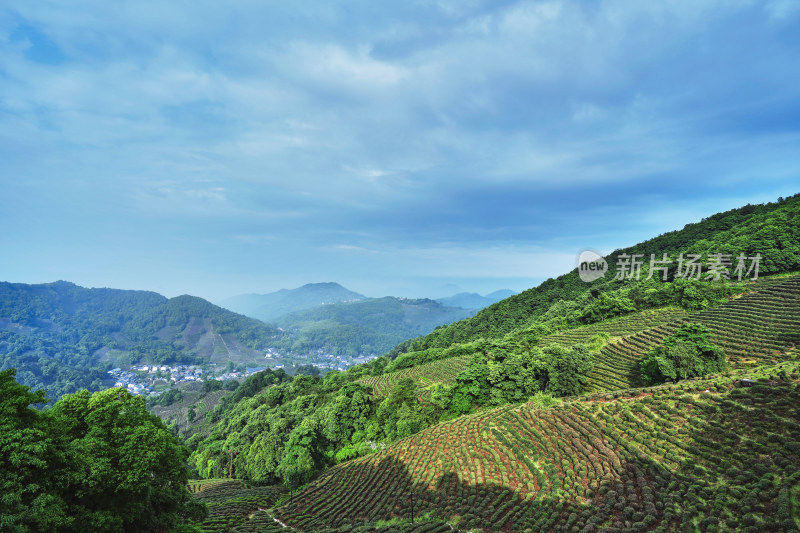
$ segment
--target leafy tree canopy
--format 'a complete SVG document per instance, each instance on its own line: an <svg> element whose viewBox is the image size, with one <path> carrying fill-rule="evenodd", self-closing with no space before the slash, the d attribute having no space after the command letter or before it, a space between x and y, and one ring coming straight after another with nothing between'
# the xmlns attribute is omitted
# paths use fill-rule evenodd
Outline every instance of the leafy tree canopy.
<svg viewBox="0 0 800 533"><path fill-rule="evenodd" d="M38 411L30 406L46 401L41 392L33 393L15 380L15 370L0 371L0 486L4 494L0 498L0 530L13 532L46 531L141 532L186 530L187 519L201 519L205 513L204 507L193 499L186 489L187 473L185 462L188 452L154 415L147 412L143 399L117 388L91 394L85 390L66 395L49 410Z"/></svg>
<svg viewBox="0 0 800 533"><path fill-rule="evenodd" d="M665 338L661 345L652 349L641 363L642 377L646 384L656 384L668 381L676 382L683 379L702 376L723 370L727 367L726 356L723 350L710 342L710 333L703 324L688 323L681 325L676 333Z"/></svg>

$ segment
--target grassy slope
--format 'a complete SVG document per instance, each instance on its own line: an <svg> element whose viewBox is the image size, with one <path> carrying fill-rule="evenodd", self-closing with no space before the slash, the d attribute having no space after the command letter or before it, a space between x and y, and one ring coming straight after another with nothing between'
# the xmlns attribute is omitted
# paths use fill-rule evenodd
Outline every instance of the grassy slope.
<svg viewBox="0 0 800 533"><path fill-rule="evenodd" d="M614 342L623 338L677 319L685 318L688 314L685 310L673 307L664 307L636 312L596 323L565 330L541 338L538 344L542 346L553 343L569 346L580 343L587 343L593 336L605 334L609 336L609 342Z"/></svg>
<svg viewBox="0 0 800 533"><path fill-rule="evenodd" d="M545 336L537 343L542 346L552 343L562 344L570 346L577 343L584 343L594 336L603 333L609 335L611 342L618 342L626 337L686 316L686 312L681 309L669 307L657 309L646 310L588 325L566 330L558 333ZM430 390L437 383L452 385L461 370L465 369L471 358L471 354L423 364L377 376L362 379L360 382L372 385L376 396L387 396L392 387L403 378L415 379L419 388ZM515 336L526 336L525 329L508 335L510 340L515 341ZM623 381L616 388L634 386Z"/></svg>
<svg viewBox="0 0 800 533"><path fill-rule="evenodd" d="M197 499L207 504L209 511L209 517L202 523L201 527L204 533L225 533L235 531L279 531L283 528L260 510L272 506L282 496L286 493L286 489L272 486L266 487L255 487L238 480L220 479L189 482L189 487Z"/></svg>
<svg viewBox="0 0 800 533"><path fill-rule="evenodd" d="M800 484L800 423L800 361L795 354L778 367L762 367L761 374L774 378L772 385L743 388L738 380L745 376L759 377L751 370L644 390L576 400L550 409L537 410L528 405L495 409L434 426L377 454L351 461L326 471L293 500L275 509L276 517L303 531L395 517L410 517L407 493L415 492L416 513L427 514L458 524L459 529L490 531L558 530L556 525L588 532L605 526L610 531L698 528L706 532L713 524L721 531L794 531L797 526L792 518L791 496Z"/></svg>

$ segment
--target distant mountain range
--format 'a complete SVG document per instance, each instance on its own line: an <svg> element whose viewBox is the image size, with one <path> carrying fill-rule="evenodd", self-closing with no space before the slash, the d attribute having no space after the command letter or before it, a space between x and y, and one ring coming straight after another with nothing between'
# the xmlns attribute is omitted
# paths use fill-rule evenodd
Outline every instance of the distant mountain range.
<svg viewBox="0 0 800 533"><path fill-rule="evenodd" d="M308 283L296 289L283 289L269 294L244 294L224 300L221 304L231 310L278 326L285 336L282 345L285 351L297 354L318 353L354 358L384 353L402 341L429 333L437 327L471 316L480 309L514 294L511 290L500 290L484 296L474 293L462 293L438 300L400 298L396 297L370 298L347 289L338 283Z"/></svg>
<svg viewBox="0 0 800 533"><path fill-rule="evenodd" d="M503 290L498 290L483 296L477 293L462 292L449 297L439 298L436 300L446 306L478 310L485 308L492 304L516 294L514 291L505 289Z"/></svg>
<svg viewBox="0 0 800 533"><path fill-rule="evenodd" d="M381 299L371 298L350 290L335 282L324 282L322 283L310 283L294 289L282 289L275 292L263 294L244 294L228 298L219 302L221 306L232 311L266 322L275 322L288 314L311 309L325 305L357 302ZM479 310L496 302L514 295L514 291L503 289L482 296L477 293L462 292L448 297L434 299L446 307L456 307L464 309Z"/></svg>
<svg viewBox="0 0 800 533"><path fill-rule="evenodd" d="M0 370L13 367L18 369L18 380L34 388L45 388L52 399L84 387L96 391L109 385L107 371L115 367L127 368L136 363L183 364L216 363L220 368L228 363L262 365L316 364L325 368L342 368L360 360L386 352L402 341L430 333L437 327L472 316L476 310L445 305L430 299L368 298L334 283L314 283L265 295L244 295L225 301L233 310L222 308L201 298L185 295L169 299L155 292L85 288L66 281L34 285L0 282Z"/></svg>
<svg viewBox="0 0 800 533"><path fill-rule="evenodd" d="M431 299L408 299L388 296L381 298L366 298L360 301L326 304L278 317L272 323L280 328L285 335L292 340L290 351L296 353L306 353L316 351L340 356L353 357L383 354L404 340L427 334L437 327L474 315L475 310L449 307Z"/></svg>
<svg viewBox="0 0 800 533"><path fill-rule="evenodd" d="M365 296L347 289L337 283L329 282L322 283L310 283L295 289L282 289L276 292L264 294L245 294L232 297L222 301L220 305L230 310L265 322L269 322L283 315L327 304L351 302L365 300Z"/></svg>
<svg viewBox="0 0 800 533"><path fill-rule="evenodd" d="M280 345L283 334L272 326L216 306L200 298L185 295L170 299L154 292L108 289L88 289L63 281L34 285L0 282L0 370L12 367L18 368L18 380L32 387L46 389L52 398L84 387L96 390L104 386L106 371L116 366L126 367L138 361L150 363L185 363L189 364L263 361L264 351L272 346Z"/></svg>

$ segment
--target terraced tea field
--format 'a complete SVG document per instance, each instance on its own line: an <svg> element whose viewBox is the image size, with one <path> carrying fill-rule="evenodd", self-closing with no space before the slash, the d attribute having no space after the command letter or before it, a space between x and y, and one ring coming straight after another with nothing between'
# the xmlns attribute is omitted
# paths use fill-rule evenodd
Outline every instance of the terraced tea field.
<svg viewBox="0 0 800 533"><path fill-rule="evenodd" d="M665 337L675 332L682 320L704 324L712 333L712 341L724 349L732 367L736 367L775 362L777 355L800 343L800 276L793 276L764 283L759 291L748 294L711 309L691 314L687 318L675 320L624 338L617 342L606 345L595 357L595 367L589 378L588 391L614 390L642 385L639 375L639 362L651 348L661 343Z"/></svg>
<svg viewBox="0 0 800 533"><path fill-rule="evenodd" d="M203 395L197 390L183 390L183 400L168 406L161 406L157 405L150 408L150 411L158 416L168 424L175 424L181 433L197 432L207 434L210 428L204 428L204 413L213 410L216 405L220 403L222 397L229 392L225 390L214 391ZM189 421L188 412L191 405L195 405L196 417L193 422Z"/></svg>
<svg viewBox="0 0 800 533"><path fill-rule="evenodd" d="M665 307L646 310L592 324L571 329L545 336L539 341L539 345L554 343L570 346L581 343L585 343L596 335L605 334L612 339L627 336L676 320L685 318L688 314L684 309L672 307Z"/></svg>
<svg viewBox="0 0 800 533"><path fill-rule="evenodd" d="M190 482L189 487L197 499L207 504L209 508L209 517L200 525L204 533L213 533L255 531L279 531L283 528L262 510L272 506L287 492L285 488L272 486L264 487L253 487L241 481L224 479L207 480Z"/></svg>
<svg viewBox="0 0 800 533"><path fill-rule="evenodd" d="M675 332L680 323L687 321L703 323L712 331L712 340L726 351L730 364L734 367L761 362L775 362L775 355L800 343L800 275L761 278L754 286L759 291L750 293L708 310L689 314L680 308L668 307L643 311L542 337L538 344L558 343L565 345L585 343L598 334L607 334L611 341L593 356L595 367L586 386L587 392L610 391L641 386L639 362L651 348L661 343L665 337ZM361 379L362 383L373 385L375 396L384 397L399 380L406 377L414 379L423 390L438 382L452 384L457 376L469 363L470 355L437 361L387 374Z"/></svg>
<svg viewBox="0 0 800 533"><path fill-rule="evenodd" d="M353 526L369 522L411 517L410 497L413 493L415 514L446 520L460 530L487 531L733 531L762 532L797 531L800 526L800 470L800 359L795 358L772 367L760 367L756 376L751 369L648 389L589 396L548 409L534 409L530 404L489 410L432 427L376 454L350 461L324 472L290 503L285 502L273 511L276 517L301 531ZM757 386L744 386L740 379L745 376L766 378Z"/></svg>
<svg viewBox="0 0 800 533"><path fill-rule="evenodd" d="M426 389L437 383L453 384L458 373L464 370L471 359L471 355L444 359L393 372L386 374L362 379L360 382L372 386L374 395L378 397L383 397L387 396L395 384L404 378L412 378L421 390ZM421 396L426 397L427 395L424 390Z"/></svg>
<svg viewBox="0 0 800 533"><path fill-rule="evenodd" d="M269 533L293 531L273 518L270 508L282 497L286 497L286 490L282 487L252 487L238 480L224 479L212 479L208 480L192 480L189 485L190 490L198 500L205 502L209 507L210 517L201 524L202 531L212 533ZM346 527L337 529L324 529L328 533L450 533L453 529L447 522L440 520L423 519L418 518L413 525L409 520L394 520L388 522Z"/></svg>

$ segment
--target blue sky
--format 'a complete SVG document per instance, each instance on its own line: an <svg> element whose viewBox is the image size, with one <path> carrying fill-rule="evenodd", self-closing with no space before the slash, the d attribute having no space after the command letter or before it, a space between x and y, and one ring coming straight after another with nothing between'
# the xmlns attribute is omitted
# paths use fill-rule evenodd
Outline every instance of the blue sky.
<svg viewBox="0 0 800 533"><path fill-rule="evenodd" d="M2 280L33 283L65 279L84 285L155 290L169 296L188 293L216 300L242 292L265 292L315 281L336 281L368 295L442 296L460 289L485 293L500 288L522 290L572 268L581 249L612 251L728 208L800 193L800 1L506 1L310 2L210 1L68 2L6 0L0 8L0 274Z"/></svg>

